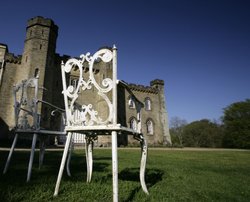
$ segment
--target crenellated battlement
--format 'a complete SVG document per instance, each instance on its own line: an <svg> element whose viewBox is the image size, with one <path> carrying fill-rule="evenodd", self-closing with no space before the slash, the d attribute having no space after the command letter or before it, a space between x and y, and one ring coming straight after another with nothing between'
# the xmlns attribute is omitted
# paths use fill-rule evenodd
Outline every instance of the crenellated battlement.
<svg viewBox="0 0 250 202"><path fill-rule="evenodd" d="M158 94L160 91L158 87L158 85L160 85L164 86L164 81L159 79L156 79L150 82L150 86L147 86L135 84L129 84L129 88L132 90L139 91L139 92L143 92L155 94Z"/></svg>
<svg viewBox="0 0 250 202"><path fill-rule="evenodd" d="M5 57L5 61L6 63L10 63L21 64L22 56L20 55L16 56L12 53L6 53Z"/></svg>
<svg viewBox="0 0 250 202"><path fill-rule="evenodd" d="M54 21L48 18L46 18L39 16L35 16L37 17L31 18L32 19L28 20L28 23L26 29L27 29L32 26L35 25L39 25L52 28L57 32L58 31L58 27L54 22Z"/></svg>
<svg viewBox="0 0 250 202"><path fill-rule="evenodd" d="M158 79L156 79L150 82L150 86L153 86L151 87L158 85L164 86L164 80Z"/></svg>
<svg viewBox="0 0 250 202"><path fill-rule="evenodd" d="M135 84L130 84L128 85L130 89L136 91L149 93L156 94L159 92L157 89L150 86L139 85Z"/></svg>

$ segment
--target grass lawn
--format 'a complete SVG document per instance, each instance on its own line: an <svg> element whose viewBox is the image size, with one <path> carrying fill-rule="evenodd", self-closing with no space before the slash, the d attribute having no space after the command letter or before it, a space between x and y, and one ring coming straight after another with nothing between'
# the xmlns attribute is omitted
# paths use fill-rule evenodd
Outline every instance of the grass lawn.
<svg viewBox="0 0 250 202"><path fill-rule="evenodd" d="M139 179L140 149L119 149L118 157L119 159L119 200L124 202L133 201L146 201L150 202L173 201L241 201L250 201L250 151L233 151L223 150L219 151L161 150L149 149L149 153L146 174L146 181L150 195L146 195L141 189ZM84 151L80 150L75 150L72 157L71 168L72 177L69 177L64 173L61 184L58 197L53 197L54 189L62 155L62 151L48 151L45 153L44 166L40 171L38 168L38 152L36 152L32 174L31 182L25 183L26 178L29 152L25 151L16 151L13 156L9 169L6 175L0 174L0 198L2 202L13 201L85 201L89 202L98 201L103 202L108 201L112 201L112 186L111 149L96 149L94 152L94 168L92 182L86 184L86 168ZM0 169L3 170L8 151L0 151Z"/></svg>

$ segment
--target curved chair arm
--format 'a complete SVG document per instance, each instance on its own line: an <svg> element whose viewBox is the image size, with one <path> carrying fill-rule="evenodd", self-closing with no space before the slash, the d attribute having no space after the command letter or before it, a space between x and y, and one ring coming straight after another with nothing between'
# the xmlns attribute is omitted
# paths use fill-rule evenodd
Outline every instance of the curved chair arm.
<svg viewBox="0 0 250 202"><path fill-rule="evenodd" d="M66 112L65 111L65 110L50 103L39 99L35 101L38 103L42 103L47 105L55 109L51 112L52 117L53 116L56 114L53 114L57 111L61 112L62 113Z"/></svg>
<svg viewBox="0 0 250 202"><path fill-rule="evenodd" d="M48 91L48 89L43 86L41 86L37 88L39 89L37 90L41 90Z"/></svg>

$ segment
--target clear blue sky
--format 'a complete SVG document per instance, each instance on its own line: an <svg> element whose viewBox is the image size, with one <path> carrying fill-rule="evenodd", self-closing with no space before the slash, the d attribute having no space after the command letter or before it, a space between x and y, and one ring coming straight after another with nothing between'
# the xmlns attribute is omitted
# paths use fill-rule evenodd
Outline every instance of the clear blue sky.
<svg viewBox="0 0 250 202"><path fill-rule="evenodd" d="M10 53L21 54L23 49L27 19L37 16L41 16L52 19L59 27L59 34L57 42L57 53L78 56L89 51L93 53L101 46L116 44L118 48L118 77L128 82L148 85L151 80L158 78L165 80L165 89L169 118L177 116L189 122L205 118L212 119L219 119L223 114L223 108L234 102L242 101L250 97L250 0L119 0L70 0L49 0L38 1L34 0L16 1L9 0L1 3L0 20L0 42L8 45Z"/></svg>

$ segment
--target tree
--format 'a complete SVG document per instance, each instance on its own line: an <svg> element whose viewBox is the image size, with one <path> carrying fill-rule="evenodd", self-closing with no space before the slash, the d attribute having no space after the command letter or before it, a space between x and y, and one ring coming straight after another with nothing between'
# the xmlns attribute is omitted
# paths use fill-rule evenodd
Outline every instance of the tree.
<svg viewBox="0 0 250 202"><path fill-rule="evenodd" d="M224 115L222 119L222 120L224 124L225 132L225 136L223 140L223 144L225 147L238 148L250 148L250 99L246 99L245 101L237 102L234 103L230 105L224 109Z"/></svg>
<svg viewBox="0 0 250 202"><path fill-rule="evenodd" d="M195 121L185 126L183 133L183 142L184 146L195 147L221 147L221 144L223 136L222 127L219 125L207 119L204 119L199 121Z"/></svg>
<svg viewBox="0 0 250 202"><path fill-rule="evenodd" d="M173 146L174 145L178 145L182 147L183 146L182 139L183 134L183 130L185 126L186 124L187 126L187 121L184 119L182 119L178 117L173 117L172 119L171 117L170 124L170 133Z"/></svg>

